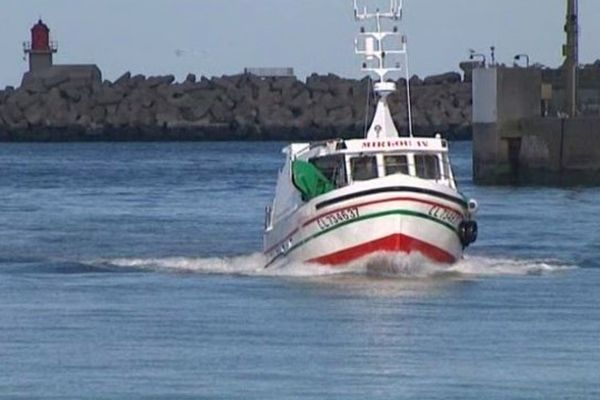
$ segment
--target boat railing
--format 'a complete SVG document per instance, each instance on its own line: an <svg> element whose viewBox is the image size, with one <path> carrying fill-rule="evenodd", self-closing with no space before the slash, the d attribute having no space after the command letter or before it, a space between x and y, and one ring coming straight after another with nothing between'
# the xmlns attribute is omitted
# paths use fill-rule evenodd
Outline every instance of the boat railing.
<svg viewBox="0 0 600 400"><path fill-rule="evenodd" d="M329 140L325 140L313 142L308 144L293 155L293 158L296 159L312 150L319 148L324 148L329 149L331 145L335 144L336 150L342 142L343 144L344 140L342 139L337 139Z"/></svg>

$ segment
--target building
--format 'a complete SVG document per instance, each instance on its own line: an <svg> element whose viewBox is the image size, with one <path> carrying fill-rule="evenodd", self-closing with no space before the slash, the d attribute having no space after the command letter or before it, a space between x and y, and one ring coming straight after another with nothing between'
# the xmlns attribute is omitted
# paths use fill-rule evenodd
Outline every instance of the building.
<svg viewBox="0 0 600 400"><path fill-rule="evenodd" d="M58 47L57 43L51 40L50 31L49 27L40 19L31 29L31 40L23 43L24 54L29 58L29 71L23 75L22 86L25 86L32 81L39 79L51 79L57 81L63 80L89 82L102 82L102 73L96 64L69 64L55 65L53 61L53 55L58 52Z"/></svg>

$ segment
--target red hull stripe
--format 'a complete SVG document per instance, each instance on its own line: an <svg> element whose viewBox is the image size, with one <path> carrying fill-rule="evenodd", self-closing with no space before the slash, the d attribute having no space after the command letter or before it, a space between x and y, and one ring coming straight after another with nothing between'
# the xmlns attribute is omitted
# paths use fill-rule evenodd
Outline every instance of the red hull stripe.
<svg viewBox="0 0 600 400"><path fill-rule="evenodd" d="M455 257L443 250L430 244L408 236L400 234L394 234L389 236L353 247L310 260L308 262L330 265L337 265L344 264L376 252L399 252L408 253L417 252L434 261L442 263L452 263L456 261Z"/></svg>

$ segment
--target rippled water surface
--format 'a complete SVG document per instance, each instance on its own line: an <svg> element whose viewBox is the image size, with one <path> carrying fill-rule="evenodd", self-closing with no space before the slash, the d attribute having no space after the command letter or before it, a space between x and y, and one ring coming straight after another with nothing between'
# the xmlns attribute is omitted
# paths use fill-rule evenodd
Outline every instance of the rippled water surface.
<svg viewBox="0 0 600 400"><path fill-rule="evenodd" d="M470 143L453 144L453 158L462 191L480 201L480 239L455 266L432 265L416 257L378 255L336 271L300 264L265 272L260 252L263 209L272 195L276 173L281 161L281 143L190 143L116 144L3 144L0 148L0 398L43 399L281 399L285 398L342 399L600 399L600 189L588 188L489 188L472 186L470 175Z"/></svg>

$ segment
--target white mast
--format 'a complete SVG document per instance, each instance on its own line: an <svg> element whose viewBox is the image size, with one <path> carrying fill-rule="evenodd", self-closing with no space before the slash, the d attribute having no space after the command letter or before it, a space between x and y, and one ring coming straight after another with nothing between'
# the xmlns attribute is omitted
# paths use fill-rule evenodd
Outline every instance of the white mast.
<svg viewBox="0 0 600 400"><path fill-rule="evenodd" d="M355 42L355 53L364 57L362 71L376 74L380 80L374 85L374 91L379 97L375 115L367 134L367 139L390 138L399 137L388 106L387 97L396 91L396 83L386 81L388 74L404 70L406 79L408 116L409 134L412 138L412 120L408 68L407 46L405 36L398 32L397 26L392 31L386 30L382 24L382 20L400 21L402 17L402 0L390 0L390 7L388 12L382 12L378 9L373 13L368 11L366 6L360 12L357 0L354 0L354 12L356 21L375 21L375 27L373 31L366 31L363 27ZM385 56L391 56L401 60L391 67Z"/></svg>

